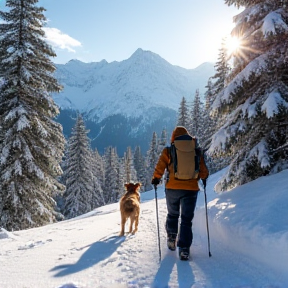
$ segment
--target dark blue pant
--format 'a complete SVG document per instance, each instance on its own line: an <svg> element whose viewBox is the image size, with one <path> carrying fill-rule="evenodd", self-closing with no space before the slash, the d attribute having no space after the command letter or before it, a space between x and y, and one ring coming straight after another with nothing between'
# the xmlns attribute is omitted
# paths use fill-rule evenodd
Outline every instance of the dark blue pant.
<svg viewBox="0 0 288 288"><path fill-rule="evenodd" d="M192 220L194 216L194 212L196 205L198 191L187 190L165 189L166 197L166 201L168 214L166 220L166 228L167 234L174 233L178 235L177 247L190 247L192 243L193 238L192 227ZM179 215L181 219L180 226L180 230L178 234L178 225Z"/></svg>

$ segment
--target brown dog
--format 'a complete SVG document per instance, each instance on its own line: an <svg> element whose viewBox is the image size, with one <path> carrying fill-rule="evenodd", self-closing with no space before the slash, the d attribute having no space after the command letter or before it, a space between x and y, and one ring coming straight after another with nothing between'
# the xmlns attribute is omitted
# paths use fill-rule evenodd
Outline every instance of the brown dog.
<svg viewBox="0 0 288 288"><path fill-rule="evenodd" d="M139 190L141 186L140 182L135 184L133 183L124 184L127 191L121 198L120 201L121 223L121 231L119 235L119 236L123 236L125 231L125 226L126 222L130 217L130 224L129 233L135 234L137 232L138 228L139 219L140 213L140 194ZM135 226L133 232L132 231L133 224L135 221Z"/></svg>

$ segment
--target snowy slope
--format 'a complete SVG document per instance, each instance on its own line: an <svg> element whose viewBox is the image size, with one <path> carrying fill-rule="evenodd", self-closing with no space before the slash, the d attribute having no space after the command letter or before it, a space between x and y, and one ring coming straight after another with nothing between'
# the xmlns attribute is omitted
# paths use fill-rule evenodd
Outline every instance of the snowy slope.
<svg viewBox="0 0 288 288"><path fill-rule="evenodd" d="M10 232L4 231L0 232L0 288L54 288L137 287L226 288L288 288L288 215L287 211L288 195L288 169L275 175L263 177L218 196L212 189L224 171L209 176L207 189L209 222L212 258L208 258L207 240L203 190L199 195L193 227L194 239L191 249L193 259L188 262L179 261L176 252L168 251L165 244L166 238L164 227L166 210L163 185L158 187L158 197L161 249L161 262L159 258L154 191L150 191L142 194L141 213L139 232L134 236L118 237L120 226L120 216L118 203L99 208L78 218L24 231Z"/></svg>
<svg viewBox="0 0 288 288"><path fill-rule="evenodd" d="M109 63L103 59L101 62L85 63L78 60L72 60L65 64L56 64L57 68L55 76L64 87L64 91L59 94L54 95L55 102L63 109L69 109L78 110L82 113L89 115L89 119L99 122L112 115L119 114L129 117L144 117L150 109L159 107L172 109L177 111L183 96L190 100L194 97L196 89L199 89L203 96L207 84L208 78L214 75L214 63L204 63L198 67L190 70L172 65L155 53L148 51L144 51L138 48L129 59L118 62Z"/></svg>

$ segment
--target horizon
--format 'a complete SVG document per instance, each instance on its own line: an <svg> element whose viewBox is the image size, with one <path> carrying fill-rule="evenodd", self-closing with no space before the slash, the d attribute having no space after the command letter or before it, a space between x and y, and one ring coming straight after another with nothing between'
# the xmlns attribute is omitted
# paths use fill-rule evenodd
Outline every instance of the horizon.
<svg viewBox="0 0 288 288"><path fill-rule="evenodd" d="M177 65L175 65L171 63L160 55L150 50L146 50L140 47L133 52L132 53L129 57L118 61L119 60L114 60L110 62L105 59L100 60L98 61L94 61L86 62L80 59L74 58L71 59L64 63L54 63L56 62L52 61L55 65L65 65L69 63L69 62L78 61L85 64L96 63L100 63L103 61L107 62L107 64L108 64L115 63L113 62L119 63L126 60L130 59L136 51L140 49L144 52L149 52L155 54L166 61L173 66L175 66L188 70L192 70L196 69L201 66L207 63L213 64L214 66L215 62L211 61L206 61L201 63L197 66L192 68L187 68Z"/></svg>

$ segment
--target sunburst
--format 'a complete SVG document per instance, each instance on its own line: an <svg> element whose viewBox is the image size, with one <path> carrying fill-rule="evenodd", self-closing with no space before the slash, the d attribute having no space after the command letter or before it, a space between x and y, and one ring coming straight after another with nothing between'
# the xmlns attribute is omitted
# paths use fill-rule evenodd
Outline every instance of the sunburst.
<svg viewBox="0 0 288 288"><path fill-rule="evenodd" d="M234 37L227 37L225 40L225 45L227 52L228 56L236 55L241 47L241 41L238 37L232 36Z"/></svg>

